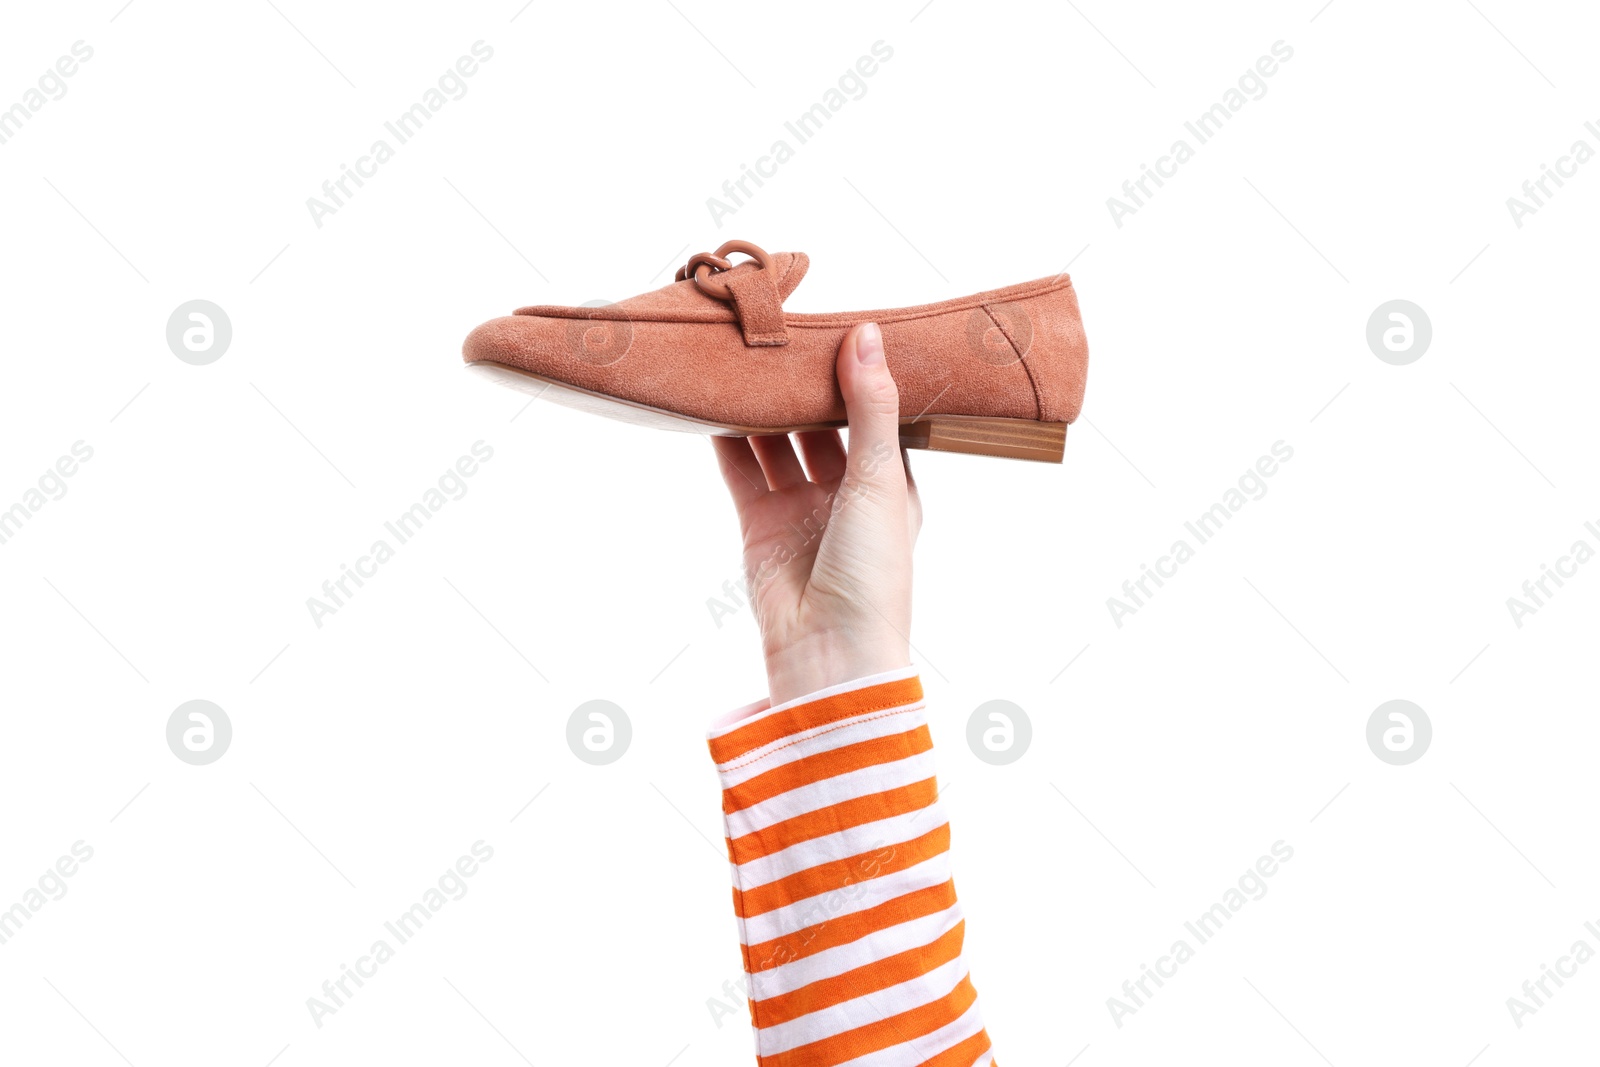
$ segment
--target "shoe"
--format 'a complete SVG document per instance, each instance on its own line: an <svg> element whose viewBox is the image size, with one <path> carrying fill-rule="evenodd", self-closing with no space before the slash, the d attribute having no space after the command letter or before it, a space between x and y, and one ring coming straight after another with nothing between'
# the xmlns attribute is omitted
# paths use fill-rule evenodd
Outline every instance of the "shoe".
<svg viewBox="0 0 1600 1067"><path fill-rule="evenodd" d="M898 309L826 314L791 314L782 307L810 266L805 253L767 253L749 242L729 241L713 253L697 253L679 270L673 285L604 306L530 306L480 325L466 339L463 351L468 368L524 392L632 423L665 429L734 436L784 434L846 425L845 405L834 373L838 349L850 326L871 320L881 327L887 363L899 389L903 446L1053 462L1061 462L1067 426L1079 415L1086 384L1087 346L1074 290L1066 274L931 304ZM736 253L751 258L734 266L727 257Z"/></svg>

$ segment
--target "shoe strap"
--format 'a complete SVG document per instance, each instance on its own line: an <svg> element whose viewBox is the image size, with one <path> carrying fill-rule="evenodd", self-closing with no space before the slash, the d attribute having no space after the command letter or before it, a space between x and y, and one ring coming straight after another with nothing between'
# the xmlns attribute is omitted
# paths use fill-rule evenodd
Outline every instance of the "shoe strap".
<svg viewBox="0 0 1600 1067"><path fill-rule="evenodd" d="M677 272L676 281L683 281L692 277L697 287L708 296L731 303L741 326L745 344L749 346L785 346L789 340L784 323L781 295L769 253L749 242L728 240L713 253L697 253ZM740 253L751 256L755 269L734 269L727 256Z"/></svg>

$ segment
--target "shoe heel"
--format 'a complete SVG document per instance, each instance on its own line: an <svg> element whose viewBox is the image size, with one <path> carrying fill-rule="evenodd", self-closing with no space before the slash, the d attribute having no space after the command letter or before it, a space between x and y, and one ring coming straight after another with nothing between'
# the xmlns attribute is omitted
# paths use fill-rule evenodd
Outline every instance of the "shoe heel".
<svg viewBox="0 0 1600 1067"><path fill-rule="evenodd" d="M1059 463L1063 460L1067 424L1063 422L1043 422L1031 420L969 416L934 415L900 425L900 442L906 447Z"/></svg>

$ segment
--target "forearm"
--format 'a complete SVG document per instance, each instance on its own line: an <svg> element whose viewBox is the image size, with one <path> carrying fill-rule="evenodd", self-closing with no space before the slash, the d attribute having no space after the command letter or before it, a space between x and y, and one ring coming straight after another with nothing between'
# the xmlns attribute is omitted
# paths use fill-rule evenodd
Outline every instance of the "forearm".
<svg viewBox="0 0 1600 1067"><path fill-rule="evenodd" d="M709 743L723 789L725 825L759 1061L763 1067L822 1067L849 1062L864 1067L976 1067L993 1062L962 953L964 927L949 864L949 825L938 800L932 749L919 678L908 666L810 693L773 708L761 702L726 716L710 730Z"/></svg>

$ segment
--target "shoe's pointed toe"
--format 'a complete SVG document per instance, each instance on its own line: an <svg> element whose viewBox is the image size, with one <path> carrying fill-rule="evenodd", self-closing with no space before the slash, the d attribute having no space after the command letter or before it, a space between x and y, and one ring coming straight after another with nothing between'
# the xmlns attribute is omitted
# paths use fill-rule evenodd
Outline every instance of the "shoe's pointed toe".
<svg viewBox="0 0 1600 1067"><path fill-rule="evenodd" d="M473 329L463 343L463 359L468 364L485 363L509 363L520 354L530 341L535 343L538 339L517 322L518 316L501 316L488 321ZM536 344L530 347L538 348L542 346Z"/></svg>

